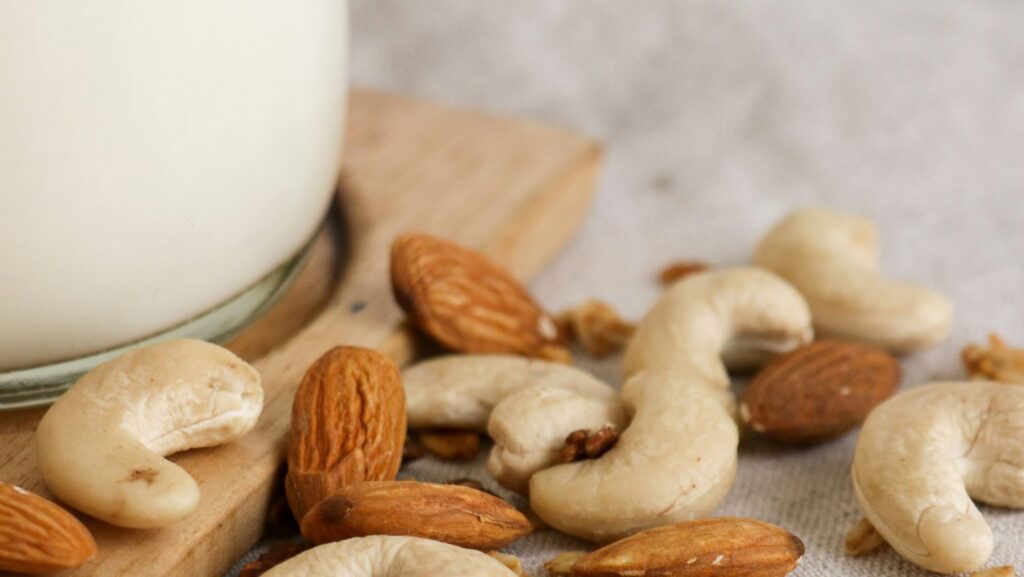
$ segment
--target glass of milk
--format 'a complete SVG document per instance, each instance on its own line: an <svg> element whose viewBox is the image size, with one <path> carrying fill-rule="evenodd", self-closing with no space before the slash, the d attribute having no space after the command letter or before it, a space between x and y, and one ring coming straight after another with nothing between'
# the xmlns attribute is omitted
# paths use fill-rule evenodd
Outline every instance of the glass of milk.
<svg viewBox="0 0 1024 577"><path fill-rule="evenodd" d="M28 405L50 398L71 378L127 346L170 336L224 339L264 309L298 267L301 254L322 221L334 192L340 164L347 89L347 9L345 0L0 0L0 406Z"/></svg>

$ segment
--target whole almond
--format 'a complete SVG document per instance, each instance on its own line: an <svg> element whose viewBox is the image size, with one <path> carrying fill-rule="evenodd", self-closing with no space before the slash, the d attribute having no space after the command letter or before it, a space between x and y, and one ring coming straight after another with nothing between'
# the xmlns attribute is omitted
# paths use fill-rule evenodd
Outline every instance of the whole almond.
<svg viewBox="0 0 1024 577"><path fill-rule="evenodd" d="M80 566L94 557L97 551L96 543L87 528L70 513L51 501L10 484L0 482L0 571L36 574Z"/></svg>
<svg viewBox="0 0 1024 577"><path fill-rule="evenodd" d="M866 344L829 340L822 340L811 343L779 357L764 367L750 383L741 398L740 415L750 428L768 437L787 443L806 444L837 437L863 422L872 409L894 393L901 381L901 368L898 361L884 349Z"/></svg>
<svg viewBox="0 0 1024 577"><path fill-rule="evenodd" d="M424 234L410 233L395 239L391 251L391 281L396 300L420 329L445 346L455 351L469 353L505 353L560 360L569 354L560 342L556 324L515 278L482 254L454 243Z"/></svg>
<svg viewBox="0 0 1024 577"><path fill-rule="evenodd" d="M718 518L697 520L643 531L597 550L582 557L570 568L573 577L625 577L637 575L660 575L678 577L744 576L755 577L780 577L794 570L804 553L804 545L797 537L779 527L756 520L735 518Z"/></svg>
<svg viewBox="0 0 1024 577"><path fill-rule="evenodd" d="M288 501L296 518L300 520L311 507L340 487L351 483L394 479L401 464L406 428L405 399L399 371L391 360L372 350L354 347L338 347L327 352L309 368L294 397L288 452L288 473L285 484Z"/></svg>
<svg viewBox="0 0 1024 577"><path fill-rule="evenodd" d="M352 537L372 535L390 535L413 536L441 541L463 547L484 550L498 549L531 532L531 525L524 515L507 502L490 494L464 486L432 484L413 481L359 483L342 487L309 511L301 524L303 537L315 544L337 541Z"/></svg>

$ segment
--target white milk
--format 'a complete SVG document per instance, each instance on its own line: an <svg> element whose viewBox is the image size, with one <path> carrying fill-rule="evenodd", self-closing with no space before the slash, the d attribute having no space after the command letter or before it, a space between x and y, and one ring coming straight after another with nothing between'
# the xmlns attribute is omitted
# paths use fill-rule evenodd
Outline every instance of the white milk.
<svg viewBox="0 0 1024 577"><path fill-rule="evenodd" d="M172 327L229 299L293 256L318 227L332 194L340 163L347 82L347 24L345 0L0 0L0 370L37 365L109 348Z"/></svg>

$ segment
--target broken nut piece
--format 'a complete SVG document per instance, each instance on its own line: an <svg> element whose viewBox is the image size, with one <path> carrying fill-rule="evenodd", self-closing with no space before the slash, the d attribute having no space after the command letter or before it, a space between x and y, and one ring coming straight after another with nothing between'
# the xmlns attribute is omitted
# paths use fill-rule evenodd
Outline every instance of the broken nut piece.
<svg viewBox="0 0 1024 577"><path fill-rule="evenodd" d="M873 552L883 545L885 541L866 518L861 518L847 534L845 540L845 554L851 556L860 556Z"/></svg>
<svg viewBox="0 0 1024 577"><path fill-rule="evenodd" d="M672 262L664 267L659 274L658 278L660 283L664 286L668 286L683 278L706 270L711 267L708 263L700 261L693 261L681 260Z"/></svg>
<svg viewBox="0 0 1024 577"><path fill-rule="evenodd" d="M524 571L521 560L517 557L513 555L507 554L497 551L491 551L486 554L498 560L517 575L521 577L528 577L528 574Z"/></svg>
<svg viewBox="0 0 1024 577"><path fill-rule="evenodd" d="M971 574L971 577L1015 577L1015 570L1013 566L1002 566L983 570Z"/></svg>
<svg viewBox="0 0 1024 577"><path fill-rule="evenodd" d="M604 358L623 349L635 331L635 324L623 320L614 308L603 302L596 300L590 300L575 308L562 312L557 320L571 338L580 344L588 354L596 358Z"/></svg>
<svg viewBox="0 0 1024 577"><path fill-rule="evenodd" d="M614 426L606 425L595 432L584 429L578 430L569 434L565 441L566 445L562 452L562 461L567 462L572 462L580 460L598 458L612 448L619 438L619 432Z"/></svg>
<svg viewBox="0 0 1024 577"><path fill-rule="evenodd" d="M544 566L550 577L568 577L572 576L571 569L576 562L588 553L580 551L570 551L561 553L544 564Z"/></svg>
<svg viewBox="0 0 1024 577"><path fill-rule="evenodd" d="M973 379L991 380L1003 383L1024 383L1024 349L1010 348L998 334L990 334L988 347L973 344L964 348L962 352L962 359L969 376Z"/></svg>
<svg viewBox="0 0 1024 577"><path fill-rule="evenodd" d="M420 443L428 453L443 460L458 461L472 461L478 456L480 449L480 436L476 431L440 429L421 430L418 435Z"/></svg>

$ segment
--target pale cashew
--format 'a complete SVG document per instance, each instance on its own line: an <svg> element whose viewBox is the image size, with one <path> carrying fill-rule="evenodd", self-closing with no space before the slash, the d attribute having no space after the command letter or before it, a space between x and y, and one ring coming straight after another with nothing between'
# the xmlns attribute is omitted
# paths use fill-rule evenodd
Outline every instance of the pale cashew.
<svg viewBox="0 0 1024 577"><path fill-rule="evenodd" d="M369 536L349 539L312 548L276 566L264 573L264 577L413 577L515 577L516 573L507 568L502 562L484 553L422 538L394 536Z"/></svg>
<svg viewBox="0 0 1024 577"><path fill-rule="evenodd" d="M879 271L877 236L874 225L866 219L825 209L798 210L775 226L762 241L755 256L755 264L778 273L789 281L805 296L812 310L816 330L824 335L868 342L897 351L920 349L935 345L949 334L953 307L945 297L922 287L885 278Z"/></svg>
<svg viewBox="0 0 1024 577"><path fill-rule="evenodd" d="M987 560L993 548L992 533L971 498L999 506L1024 507L1024 388L981 381L957 383L939 383L919 387L897 395L876 408L863 425L856 448L852 476L856 494L867 519L895 550L914 564L932 571L950 573L979 569Z"/></svg>
<svg viewBox="0 0 1024 577"><path fill-rule="evenodd" d="M187 516L199 503L199 486L187 472L162 456L191 448L208 447L232 441L252 429L262 409L263 393L257 371L226 349L202 341L180 340L157 344L133 351L99 366L85 374L50 408L39 424L36 435L38 468L51 491L69 505L104 521L124 527L145 528L165 526Z"/></svg>
<svg viewBox="0 0 1024 577"><path fill-rule="evenodd" d="M810 313L801 296L787 282L764 270L743 268L708 272L687 277L667 291L642 321L624 359L628 380L622 388L622 401L633 418L615 446L600 459L560 465L534 474L530 483L531 507L545 522L564 532L594 541L610 541L641 530L704 516L712 511L726 494L734 478L737 458L738 430L731 413L734 402L728 389L729 379L719 354L723 347L740 335L757 337L744 340L778 353L805 343L811 338Z"/></svg>
<svg viewBox="0 0 1024 577"><path fill-rule="evenodd" d="M626 423L626 412L615 391L604 383L581 381L576 388L535 385L512 394L496 406L489 419L488 432L495 443L487 464L489 472L502 486L520 493L526 493L533 474L560 462L567 434L580 429L596 430L610 424L621 431Z"/></svg>
<svg viewBox="0 0 1024 577"><path fill-rule="evenodd" d="M695 274L687 277L666 291L645 316L624 356L624 373L627 378L647 369L673 369L701 381L714 391L725 408L732 412L735 401L729 390L730 379L722 358L725 350L751 360L786 352L810 341L812 337L810 312L805 301L793 287L772 273L751 266Z"/></svg>
<svg viewBox="0 0 1024 577"><path fill-rule="evenodd" d="M406 388L408 421L411 427L451 427L487 430L495 442L488 464L489 470L499 483L512 490L525 491L530 475L557 462L566 436L574 430L599 428L607 423L622 428L626 417L613 389L585 372L562 364L514 356L492 355L451 355L419 363L403 372L403 382Z"/></svg>
<svg viewBox="0 0 1024 577"><path fill-rule="evenodd" d="M444 356L418 363L403 371L402 377L406 391L407 419L410 428L462 428L486 431L488 420L494 407L508 396L531 386L554 388L578 388L599 389L608 387L588 373L563 364L511 355L466 354Z"/></svg>

